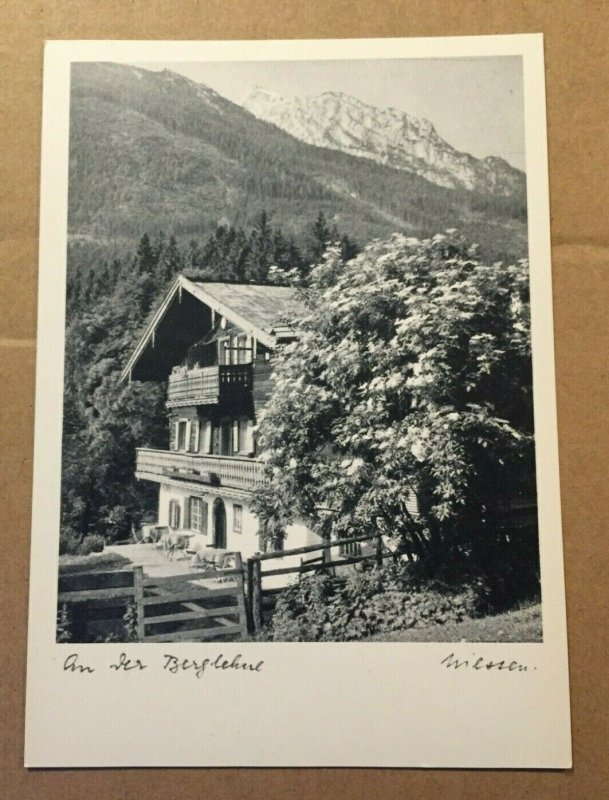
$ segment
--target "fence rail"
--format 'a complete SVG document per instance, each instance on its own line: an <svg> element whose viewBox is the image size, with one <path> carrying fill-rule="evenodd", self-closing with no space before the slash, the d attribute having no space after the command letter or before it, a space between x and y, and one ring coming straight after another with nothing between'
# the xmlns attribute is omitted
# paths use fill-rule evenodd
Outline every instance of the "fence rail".
<svg viewBox="0 0 609 800"><path fill-rule="evenodd" d="M204 641L221 637L246 638L248 629L248 617L245 604L242 561L239 554L235 554L236 564L235 569L218 571L212 570L191 571L186 574L160 578L144 576L142 566L123 571L79 573L72 575L61 575L59 579L58 606L67 606L72 612L72 641L86 641L91 635L91 629L112 621L116 625L123 619L115 613L117 607L134 604L137 641L144 642Z"/></svg>
<svg viewBox="0 0 609 800"><path fill-rule="evenodd" d="M315 544L278 552L259 553L247 560L247 594L250 632L256 633L264 624L263 612L265 595L270 594L264 587L264 578L294 574L300 575L316 571L334 571L338 568L359 563L372 557L377 565L381 565L386 558L393 558L395 553L384 550L381 534L368 535ZM263 564L272 560L278 560L300 555L307 555L315 552L320 553L319 557L286 567L264 570L262 568ZM361 544L369 541L373 546L373 553L364 553ZM334 561L330 557L330 552L336 548L340 557Z"/></svg>

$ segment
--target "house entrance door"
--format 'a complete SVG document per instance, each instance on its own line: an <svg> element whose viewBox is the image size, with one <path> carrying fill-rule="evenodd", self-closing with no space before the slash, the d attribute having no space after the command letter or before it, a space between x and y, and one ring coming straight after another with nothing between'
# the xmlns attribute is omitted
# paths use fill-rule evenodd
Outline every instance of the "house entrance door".
<svg viewBox="0 0 609 800"><path fill-rule="evenodd" d="M226 511L224 503L221 499L215 501L214 510L214 547L225 549L227 545L226 524Z"/></svg>

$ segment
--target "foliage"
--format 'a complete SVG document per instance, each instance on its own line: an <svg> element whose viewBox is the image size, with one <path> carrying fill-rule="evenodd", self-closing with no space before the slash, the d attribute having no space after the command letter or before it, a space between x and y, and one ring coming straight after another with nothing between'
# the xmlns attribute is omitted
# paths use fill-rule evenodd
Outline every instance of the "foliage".
<svg viewBox="0 0 609 800"><path fill-rule="evenodd" d="M103 551L105 544L104 538L98 534L88 534L83 539L79 546L78 551L79 555L87 556L93 553L99 553Z"/></svg>
<svg viewBox="0 0 609 800"><path fill-rule="evenodd" d="M59 548L59 556L70 555L75 555L78 551L81 539L81 538L69 525L64 525L61 529L60 533Z"/></svg>
<svg viewBox="0 0 609 800"><path fill-rule="evenodd" d="M353 574L344 582L325 575L314 575L303 578L300 583L281 592L273 616L272 630L274 641L337 641L360 640L375 633L459 621L477 614L478 599L472 587L452 587L437 581L421 581L410 574L408 566L394 565Z"/></svg>
<svg viewBox="0 0 609 800"><path fill-rule="evenodd" d="M537 603L499 614L472 619L466 619L461 622L448 622L442 625L431 625L424 628L412 628L374 634L369 639L373 641L402 642L518 642L543 642L541 606Z"/></svg>
<svg viewBox="0 0 609 800"><path fill-rule="evenodd" d="M345 264L333 247L311 274L311 311L300 324L304 335L281 352L275 371L275 390L259 426L258 438L271 482L259 498L257 512L266 530L275 536L299 515L321 533L342 537L380 532L399 538L403 552L426 567L431 576L454 570L501 576L502 603L521 590L505 581L504 558L518 564L529 589L536 587L536 532L531 529L520 543L505 522L505 511L512 500L534 486L532 392L527 262L510 265L487 263L454 231L423 241L398 235L371 244L358 256ZM412 497L418 498L418 513L412 511Z"/></svg>
<svg viewBox="0 0 609 800"><path fill-rule="evenodd" d="M124 641L129 642L135 642L139 641L138 630L138 623L137 606L135 602L128 603L122 619L124 630Z"/></svg>
<svg viewBox="0 0 609 800"><path fill-rule="evenodd" d="M58 610L57 616L56 639L58 643L68 642L72 639L71 626L71 617L67 604L63 603Z"/></svg>

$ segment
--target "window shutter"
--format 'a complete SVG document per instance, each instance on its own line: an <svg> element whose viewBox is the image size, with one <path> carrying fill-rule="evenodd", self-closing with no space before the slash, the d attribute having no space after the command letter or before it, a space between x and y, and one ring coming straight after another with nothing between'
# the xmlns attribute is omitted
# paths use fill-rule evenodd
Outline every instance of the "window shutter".
<svg viewBox="0 0 609 800"><path fill-rule="evenodd" d="M190 424L189 452L197 453L199 450L199 420L193 420Z"/></svg>
<svg viewBox="0 0 609 800"><path fill-rule="evenodd" d="M238 453L240 449L239 434L239 420L233 420L232 425L232 449L233 453Z"/></svg>
<svg viewBox="0 0 609 800"><path fill-rule="evenodd" d="M207 536L208 530L208 502L201 500L201 533Z"/></svg>
<svg viewBox="0 0 609 800"><path fill-rule="evenodd" d="M175 421L170 423L170 450L177 450L178 434L178 423L179 422Z"/></svg>
<svg viewBox="0 0 609 800"><path fill-rule="evenodd" d="M188 498L184 504L184 523L183 527L186 529L190 529L190 505L192 501L192 498Z"/></svg>
<svg viewBox="0 0 609 800"><path fill-rule="evenodd" d="M180 527L180 506L177 500L171 500L169 506L169 524L171 528L176 529Z"/></svg>
<svg viewBox="0 0 609 800"><path fill-rule="evenodd" d="M201 452L208 455L211 451L211 422L208 420L204 420L203 423L201 441Z"/></svg>

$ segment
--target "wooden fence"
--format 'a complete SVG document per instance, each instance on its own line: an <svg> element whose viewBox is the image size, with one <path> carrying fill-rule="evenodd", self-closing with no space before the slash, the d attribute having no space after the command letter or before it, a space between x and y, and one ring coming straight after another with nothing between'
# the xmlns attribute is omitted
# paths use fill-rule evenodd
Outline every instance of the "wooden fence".
<svg viewBox="0 0 609 800"><path fill-rule="evenodd" d="M372 558L377 565L381 566L384 559L394 557L395 553L385 549L380 534L376 534L337 540L287 550L257 554L247 560L247 592L250 632L257 632L264 625L264 613L265 597L277 591L265 589L264 578L294 574L302 575L311 572L324 572L335 573L338 568L359 563ZM319 555L305 559L301 559L301 563L267 570L262 569L262 564L272 560L280 560L294 556L307 556L314 553ZM373 553L366 553L361 546L366 542L373 544ZM332 549L338 550L336 559L331 558Z"/></svg>
<svg viewBox="0 0 609 800"><path fill-rule="evenodd" d="M268 578L322 571L334 574L343 567L372 559L378 565L395 554L385 549L380 535L367 535L312 545L278 552L260 553L247 560L246 575L247 599L244 588L244 571L240 555L236 554L235 567L229 570L215 571L205 570L161 578L144 576L142 566L129 570L80 573L60 575L58 604L68 606L71 613L72 641L87 641L90 630L111 620L118 624L122 619L120 613L131 603L135 609L133 621L138 642L206 641L222 637L241 639L260 630L264 623L264 603L279 591L264 585ZM301 556L300 563L263 569L271 561L281 561L294 556ZM370 542L368 552L361 546Z"/></svg>
<svg viewBox="0 0 609 800"><path fill-rule="evenodd" d="M131 603L134 609L133 621L137 642L207 641L221 637L240 639L246 637L248 626L244 592L242 563L239 556L234 569L218 571L192 571L186 574L160 578L145 577L141 566L130 570L76 573L59 575L58 607L60 611L65 606L69 611L70 641L81 642L91 640L92 636L124 627L124 614Z"/></svg>
<svg viewBox="0 0 609 800"><path fill-rule="evenodd" d="M243 638L247 635L247 618L243 582L243 570L240 559L233 570L191 572L187 575L159 578L143 577L140 566L135 573L135 599L138 612L138 640L144 642L206 641L220 637Z"/></svg>

